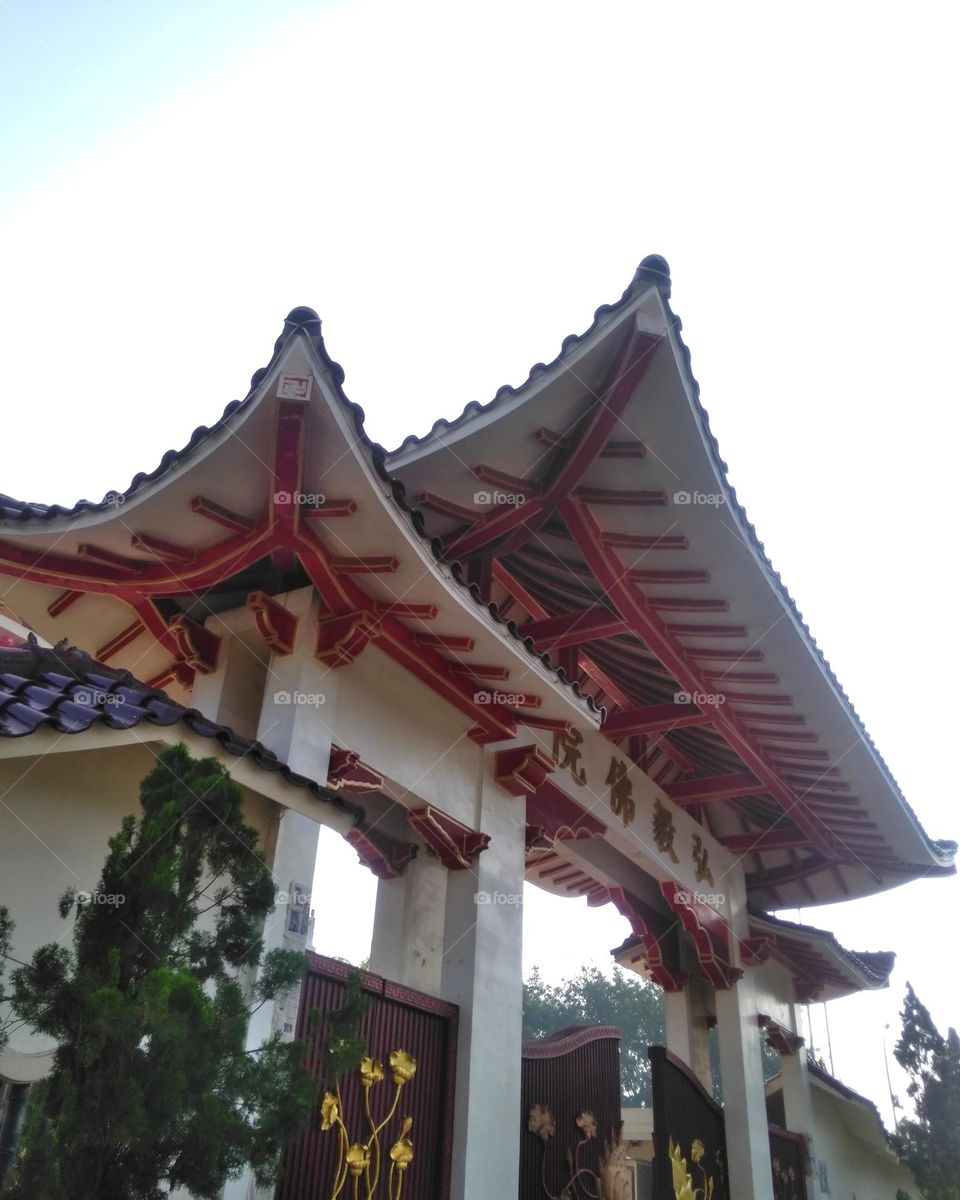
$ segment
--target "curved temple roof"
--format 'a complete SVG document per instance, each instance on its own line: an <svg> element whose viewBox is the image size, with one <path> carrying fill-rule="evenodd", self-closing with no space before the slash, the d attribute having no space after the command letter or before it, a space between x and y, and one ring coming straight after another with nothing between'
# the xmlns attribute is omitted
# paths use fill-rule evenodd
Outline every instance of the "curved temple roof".
<svg viewBox="0 0 960 1200"><path fill-rule="evenodd" d="M9 600L20 616L52 640L93 630L114 635L94 651L114 658L146 630L168 664L150 682L188 690L195 670L210 670L217 651L194 617L235 605L255 586L273 595L311 581L336 611L353 602L392 612L375 631L394 654L437 675L471 668L418 648L428 636L422 623L400 621L377 573L396 571L397 537L379 517L377 546L348 544L347 574L369 570L366 593L343 581L329 549L278 501L285 437L307 439L298 461L323 472L302 477L303 486L358 487L358 470L402 512L409 542L426 550L433 575L469 588L478 613L502 643L520 643L539 679L559 663L555 683L571 682L587 720L603 714L605 734L745 862L752 899L765 907L797 906L870 893L922 875L952 873L955 843L928 839L813 639L729 483L673 312L667 263L656 256L644 260L620 302L600 308L586 333L568 338L555 361L534 367L527 380L388 454L365 436L362 411L343 394L343 370L327 354L316 313L303 307L290 312L269 364L254 374L249 394L123 491L67 509L0 497L0 570L19 579ZM288 414L294 432L269 424L264 390L302 342L331 394L340 455L324 457L323 443ZM352 510L348 500L325 502L306 515L325 533ZM491 738L509 727L516 714L481 713ZM445 680L450 699L467 709L467 690ZM88 597L82 622L68 611L80 596ZM210 545L211 532L225 525L231 536ZM216 501L194 490L219 487Z"/></svg>
<svg viewBox="0 0 960 1200"><path fill-rule="evenodd" d="M678 318L670 306L671 280L665 259L645 258L619 302L599 308L587 331L567 338L551 364L537 364L519 388L504 387L488 405L470 404L455 421L438 421L426 438L408 438L386 461L428 512L450 558L464 558L480 578L487 563L490 598L527 614L520 627L587 681L608 711L605 730L633 755L666 754L655 761L656 778L674 799L693 808L716 836L746 858L750 891L770 907L802 906L867 893L927 874L953 873L956 843L928 838L818 646L738 499L702 405ZM478 515L463 511L478 481L523 499L517 520L502 506Z"/></svg>

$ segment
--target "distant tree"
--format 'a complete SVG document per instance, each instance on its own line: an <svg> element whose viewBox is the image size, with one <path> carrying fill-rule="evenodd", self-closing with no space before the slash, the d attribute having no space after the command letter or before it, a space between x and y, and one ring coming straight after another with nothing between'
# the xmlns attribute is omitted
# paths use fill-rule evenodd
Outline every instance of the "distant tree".
<svg viewBox="0 0 960 1200"><path fill-rule="evenodd" d="M55 942L42 947L12 975L15 1014L57 1043L53 1070L30 1094L19 1153L2 1196L22 1200L154 1200L181 1186L200 1199L218 1197L225 1182L249 1164L260 1182L274 1177L282 1143L305 1123L316 1093L302 1062L302 1047L274 1036L252 1052L245 1050L250 1011L296 985L306 969L305 955L274 949L262 958L262 923L274 907L275 889L254 829L242 822L242 792L216 759L194 760L181 744L166 750L140 787L140 819L128 816L112 839L96 894L68 893L60 901L60 916L76 913L71 952ZM237 974L260 966L257 984L245 991Z"/></svg>
<svg viewBox="0 0 960 1200"><path fill-rule="evenodd" d="M524 985L523 1034L524 1038L543 1037L568 1025L582 1023L615 1025L622 1030L621 1053L621 1086L624 1105L648 1106L651 1102L648 1044L663 1044L664 1030L660 989L636 974L615 965L611 977L594 967L583 967L576 976L557 985L545 984L536 966Z"/></svg>
<svg viewBox="0 0 960 1200"><path fill-rule="evenodd" d="M666 1044L662 992L658 986L614 964L612 978L596 968L583 967L577 975L556 985L546 984L536 966L524 985L523 1034L525 1038L543 1037L568 1025L582 1023L615 1025L622 1029L621 1054L621 1084L623 1105L649 1107L652 1102L650 1067L647 1046ZM722 1089L715 1033L709 1035L712 1093L722 1103ZM762 1048L764 1078L769 1079L780 1071L779 1054L763 1041Z"/></svg>
<svg viewBox="0 0 960 1200"><path fill-rule="evenodd" d="M909 983L901 1015L902 1033L894 1049L894 1056L911 1078L906 1092L913 1099L915 1116L901 1119L895 1140L900 1155L913 1174L925 1200L960 1200L960 1040L955 1029L950 1028L945 1039L939 1032Z"/></svg>
<svg viewBox="0 0 960 1200"><path fill-rule="evenodd" d="M10 916L9 911L5 906L0 905L0 1051L2 1051L8 1040L13 1019L9 1007L10 998L4 987L4 976L9 958L12 932L14 928L14 923Z"/></svg>

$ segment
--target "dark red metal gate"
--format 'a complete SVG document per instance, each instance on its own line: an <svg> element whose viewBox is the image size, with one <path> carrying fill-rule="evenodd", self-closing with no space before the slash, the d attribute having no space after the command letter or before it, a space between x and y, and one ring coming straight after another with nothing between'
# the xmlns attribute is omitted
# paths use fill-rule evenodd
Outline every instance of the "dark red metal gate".
<svg viewBox="0 0 960 1200"><path fill-rule="evenodd" d="M366 972L361 975L368 1002L361 1026L370 1055L385 1064L386 1081L370 1095L375 1117L385 1115L392 1095L388 1057L396 1049L406 1050L417 1062L415 1077L403 1090L396 1121L383 1134L388 1138L401 1117L412 1116L413 1124L409 1136L414 1145L414 1157L405 1175L404 1200L447 1200L449 1195L458 1011L457 1006ZM337 1131L320 1132L321 1117L318 1105L310 1130L287 1149L276 1200L328 1200L338 1161ZM325 1049L322 1020L311 1035L309 1025L312 1009L326 1014L341 1007L352 968L340 961L309 953L310 968L302 986L296 1036L309 1044L307 1066L320 1075ZM363 1096L357 1073L344 1080L342 1091L345 1125L361 1141L367 1128L363 1116Z"/></svg>
<svg viewBox="0 0 960 1200"><path fill-rule="evenodd" d="M730 1194L727 1176L724 1110L706 1091L687 1064L661 1046L650 1046L648 1051L652 1064L654 1144L653 1200L672 1200L689 1184L688 1192L707 1195L713 1200L728 1200ZM769 1135L775 1200L806 1200L807 1151L803 1135L769 1124Z"/></svg>
<svg viewBox="0 0 960 1200"><path fill-rule="evenodd" d="M619 1050L621 1030L610 1026L580 1026L565 1028L545 1038L524 1040L522 1047L521 1112L525 1127L521 1137L519 1200L540 1200L563 1193L569 1179L568 1152L575 1155L576 1167L596 1174L604 1148L619 1134L621 1118L621 1096ZM592 1181L570 1190L573 1195L594 1195ZM581 1123L588 1118L593 1122L588 1128Z"/></svg>

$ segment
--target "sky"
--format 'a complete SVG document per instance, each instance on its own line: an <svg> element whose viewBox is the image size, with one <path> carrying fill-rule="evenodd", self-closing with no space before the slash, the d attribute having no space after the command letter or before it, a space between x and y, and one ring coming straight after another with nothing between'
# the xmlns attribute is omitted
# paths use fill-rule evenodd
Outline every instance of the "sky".
<svg viewBox="0 0 960 1200"><path fill-rule="evenodd" d="M369 433L388 447L522 378L622 292L643 255L660 252L672 264L673 301L732 481L805 618L914 808L932 836L958 838L957 785L948 761L960 675L960 640L955 635L958 400L953 351L960 259L954 119L958 104L951 11L941 4L627 3L301 3L273 0L168 0L163 5L77 0L0 0L0 360L4 398L0 492L66 505L122 487L246 391L251 373L267 361L287 310L304 303L319 311L329 352L346 367L346 393L366 409ZM834 1003L829 1014L836 1072L890 1113L881 1043L910 979L942 1028L960 1022L953 957L960 882L919 882L879 897L805 913L853 948L898 950L891 990ZM557 979L589 961L605 965L627 926L616 914L526 889L525 961ZM357 959L366 953L374 889L348 849L324 837L320 867L356 893L357 926L328 951ZM827 1049L822 1010L813 1010L814 1042Z"/></svg>

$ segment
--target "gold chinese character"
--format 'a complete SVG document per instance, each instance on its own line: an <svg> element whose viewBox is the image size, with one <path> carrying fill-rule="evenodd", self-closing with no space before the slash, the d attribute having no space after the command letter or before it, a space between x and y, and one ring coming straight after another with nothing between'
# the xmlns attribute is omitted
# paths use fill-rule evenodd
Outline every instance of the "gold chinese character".
<svg viewBox="0 0 960 1200"><path fill-rule="evenodd" d="M553 754L559 769L569 769L571 776L580 787L586 783L586 777L585 770L581 764L581 757L582 753L579 748L583 741L583 734L571 726L567 726L562 730L558 730L554 733L553 746ZM564 754L561 760L561 750Z"/></svg>
<svg viewBox="0 0 960 1200"><path fill-rule="evenodd" d="M635 813L635 803L632 797L632 782L628 777L628 768L626 764L612 757L608 774L604 783L610 786L610 807L614 814L621 816L625 826L634 820Z"/></svg>
<svg viewBox="0 0 960 1200"><path fill-rule="evenodd" d="M708 864L708 851L703 845L700 835L693 835L693 855L696 866L696 881L705 882L711 887L715 884L712 872Z"/></svg>
<svg viewBox="0 0 960 1200"><path fill-rule="evenodd" d="M653 830L654 841L661 853L668 854L674 863L678 863L679 859L674 849L675 828L672 814L657 797L654 803Z"/></svg>

